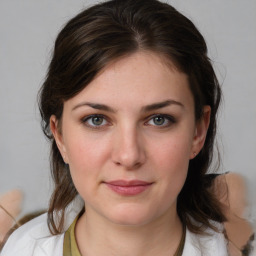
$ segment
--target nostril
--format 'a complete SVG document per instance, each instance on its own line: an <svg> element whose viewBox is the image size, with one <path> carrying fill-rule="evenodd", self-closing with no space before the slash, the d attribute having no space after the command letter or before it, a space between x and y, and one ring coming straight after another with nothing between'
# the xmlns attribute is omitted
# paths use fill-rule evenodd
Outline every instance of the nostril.
<svg viewBox="0 0 256 256"><path fill-rule="evenodd" d="M120 166L122 164L119 162L115 162L116 165Z"/></svg>
<svg viewBox="0 0 256 256"><path fill-rule="evenodd" d="M139 168L142 164L139 162L134 165L135 168Z"/></svg>

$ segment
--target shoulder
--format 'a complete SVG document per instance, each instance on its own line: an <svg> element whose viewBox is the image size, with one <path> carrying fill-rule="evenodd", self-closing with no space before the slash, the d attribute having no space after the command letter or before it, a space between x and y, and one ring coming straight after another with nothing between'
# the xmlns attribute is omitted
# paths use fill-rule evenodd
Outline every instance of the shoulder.
<svg viewBox="0 0 256 256"><path fill-rule="evenodd" d="M228 191L229 206L234 213L239 216L242 217L244 216L246 207L248 202L247 203L248 194L246 182L244 177L236 173L229 173L224 176Z"/></svg>
<svg viewBox="0 0 256 256"><path fill-rule="evenodd" d="M227 218L229 218L230 214L235 215L240 218L246 218L248 214L249 206L248 197L248 185L245 178L241 175L236 173L225 173L227 174L220 175L215 178L211 188L218 200L222 203L223 209Z"/></svg>
<svg viewBox="0 0 256 256"><path fill-rule="evenodd" d="M212 185L213 192L222 204L222 210L225 215L226 219L224 225L226 236L229 242L228 247L230 252L234 252L236 254L241 251L249 244L250 244L250 240L254 232L251 224L248 220L249 215L250 211L248 200L248 194L246 180L244 177L239 174L235 173L227 173L216 177Z"/></svg>
<svg viewBox="0 0 256 256"><path fill-rule="evenodd" d="M62 255L63 247L64 233L57 235L52 235L49 230L47 223L47 215L46 213L30 221L23 225L19 228L10 236L5 245L1 253L2 256L11 256L15 255L24 256L30 256L34 255L38 256L55 255ZM70 204L67 208L65 213L65 217L64 230L67 230L75 218L81 210L83 206L83 201L78 195ZM55 215L58 216L58 214Z"/></svg>
<svg viewBox="0 0 256 256"><path fill-rule="evenodd" d="M218 199L225 205L230 207L237 214L241 216L246 205L247 192L246 183L244 177L239 174L235 173L227 173L220 175L216 175L211 186Z"/></svg>
<svg viewBox="0 0 256 256"><path fill-rule="evenodd" d="M209 235L203 235L195 234L191 232L187 229L186 232L186 237L184 249L182 256L228 256L227 247L227 242L223 233L223 227L222 225L218 223L214 223L214 225L218 228L219 232L217 232L213 230L208 228L205 232Z"/></svg>
<svg viewBox="0 0 256 256"><path fill-rule="evenodd" d="M62 247L64 235L63 234L55 236L52 236L49 231L47 224L47 216L48 215L44 214L30 221L22 226L13 233L9 238L2 251L1 255L6 256L10 256L14 255L25 256L35 255L39 256L52 255L57 255L62 251Z"/></svg>

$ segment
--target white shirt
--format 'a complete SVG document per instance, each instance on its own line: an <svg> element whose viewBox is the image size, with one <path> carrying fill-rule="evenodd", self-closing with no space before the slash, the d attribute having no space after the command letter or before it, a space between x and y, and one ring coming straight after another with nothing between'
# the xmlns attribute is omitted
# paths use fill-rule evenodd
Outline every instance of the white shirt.
<svg viewBox="0 0 256 256"><path fill-rule="evenodd" d="M47 224L47 215L44 214L30 221L22 226L13 233L8 240L1 253L1 256L63 256L63 249L64 233L54 236L50 234ZM211 235L207 236L202 236L191 233L187 228L186 233L185 244L182 256L228 256L227 249L227 244L223 234L215 232L210 229L206 231ZM82 202L78 197L67 209L64 228L66 231L82 208Z"/></svg>

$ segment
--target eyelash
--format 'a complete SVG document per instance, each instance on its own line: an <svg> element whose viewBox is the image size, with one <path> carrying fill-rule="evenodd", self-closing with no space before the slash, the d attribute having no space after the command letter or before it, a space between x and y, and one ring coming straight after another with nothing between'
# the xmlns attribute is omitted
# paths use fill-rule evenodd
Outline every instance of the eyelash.
<svg viewBox="0 0 256 256"><path fill-rule="evenodd" d="M99 129L103 128L103 127L108 125L109 124L100 125L102 124L98 125L95 125L89 124L90 119L92 121L93 118L102 118L104 123L104 121L107 122L109 121L107 120L106 116L98 114L94 114L92 115L87 116L80 121L88 127L94 129Z"/></svg>
<svg viewBox="0 0 256 256"><path fill-rule="evenodd" d="M171 125L176 123L176 119L173 116L165 114L155 114L149 117L147 122L146 123L146 124L151 125L147 123L149 123L149 121L153 121L155 117L156 118L163 118L164 120L164 125L157 125L155 124L151 126L155 126L161 128L165 128L171 126Z"/></svg>
<svg viewBox="0 0 256 256"><path fill-rule="evenodd" d="M176 123L176 119L173 116L165 114L154 114L149 117L145 123L145 125L149 126L153 126L161 128L165 128L171 126L171 125ZM111 125L111 124L106 117L106 116L98 114L95 114L87 116L81 120L81 123L92 129L101 129L107 126ZM153 124L149 124L149 122L154 120L154 118L163 118L164 120L164 125L160 124L160 125ZM103 123L106 122L106 124L101 124L97 125L89 124L89 121L93 122L92 121L93 118L101 118Z"/></svg>

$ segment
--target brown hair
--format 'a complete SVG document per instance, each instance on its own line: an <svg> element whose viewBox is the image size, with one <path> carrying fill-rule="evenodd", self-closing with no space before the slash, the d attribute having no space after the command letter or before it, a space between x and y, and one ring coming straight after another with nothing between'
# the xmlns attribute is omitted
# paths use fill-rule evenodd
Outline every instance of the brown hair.
<svg viewBox="0 0 256 256"><path fill-rule="evenodd" d="M187 179L178 197L177 212L182 222L193 232L198 233L203 232L203 227L214 227L209 220L221 222L225 220L219 203L208 189L207 184L207 171L212 160L214 140L216 131L216 115L221 97L221 91L210 60L207 55L207 47L204 39L193 23L170 5L154 0L112 0L93 6L83 11L69 21L59 34L56 40L53 54L48 73L39 95L39 106L42 118L42 129L52 143L51 154L51 170L55 186L48 212L48 225L53 234L62 233L65 209L78 193L73 183L68 167L63 161L49 128L49 120L51 115L55 115L61 121L64 102L77 94L92 81L99 71L112 61L141 50L151 51L163 55L174 63L179 70L187 74L191 91L193 95L195 104L195 117L198 121L202 116L203 105L209 105L211 109L210 123L204 147L195 159L190 161ZM60 217L57 222L54 217L56 211ZM200 223L199 227L196 223Z"/></svg>

